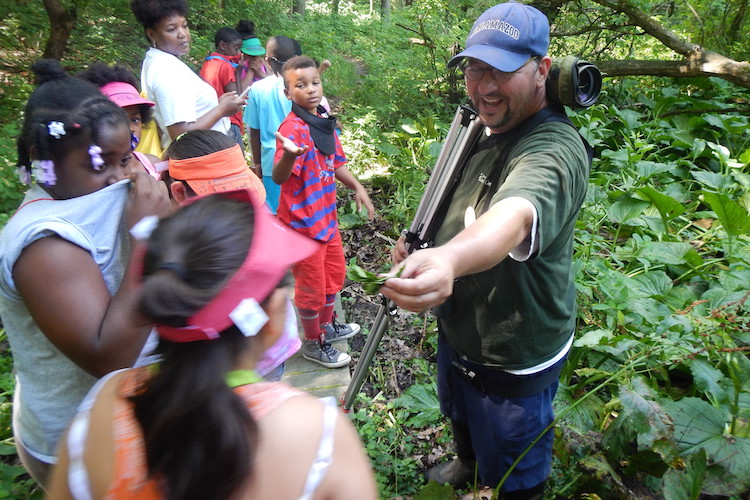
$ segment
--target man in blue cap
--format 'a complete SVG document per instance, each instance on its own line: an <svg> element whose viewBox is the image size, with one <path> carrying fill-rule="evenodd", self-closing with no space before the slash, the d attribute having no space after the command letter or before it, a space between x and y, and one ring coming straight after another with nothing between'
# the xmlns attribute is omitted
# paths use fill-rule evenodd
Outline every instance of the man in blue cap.
<svg viewBox="0 0 750 500"><path fill-rule="evenodd" d="M458 66L464 76L468 94L486 129L465 165L460 180L447 199L447 208L433 248L418 250L407 257L402 237L394 251L395 271L404 267L400 277L387 280L381 291L402 308L420 312L436 305L440 332L438 352L438 389L442 411L452 422L457 458L429 469L426 477L458 486L473 482L476 470L480 484L496 488L511 466L554 419L552 406L561 367L572 344L576 315L574 273L572 267L574 225L586 192L590 163L583 141L565 117L562 108L548 100L545 85L550 69L548 20L538 9L511 1L490 8L477 19L467 39L465 50L450 60L448 67ZM540 499L551 470L553 431L549 431L526 453L502 484L502 499Z"/></svg>

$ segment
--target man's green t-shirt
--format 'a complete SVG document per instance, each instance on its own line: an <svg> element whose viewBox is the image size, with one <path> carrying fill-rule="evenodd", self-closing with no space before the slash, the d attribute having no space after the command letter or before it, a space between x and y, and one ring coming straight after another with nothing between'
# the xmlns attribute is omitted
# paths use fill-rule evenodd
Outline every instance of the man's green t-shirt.
<svg viewBox="0 0 750 500"><path fill-rule="evenodd" d="M496 202L511 197L521 197L530 201L536 209L538 220L538 249L527 261L519 262L508 257L490 270L460 278L455 282L450 316L439 318L440 327L456 351L470 361L505 369L520 370L535 366L551 359L562 349L573 331L576 315L574 275L572 269L573 235L576 219L587 189L589 170L589 160L581 139L573 127L563 122L547 122L538 126L513 146L497 183L498 187L486 185L492 183L492 172L509 140L509 134L491 135L482 139L462 174L436 239L437 246L443 244L464 229L466 208L472 207L478 217Z"/></svg>

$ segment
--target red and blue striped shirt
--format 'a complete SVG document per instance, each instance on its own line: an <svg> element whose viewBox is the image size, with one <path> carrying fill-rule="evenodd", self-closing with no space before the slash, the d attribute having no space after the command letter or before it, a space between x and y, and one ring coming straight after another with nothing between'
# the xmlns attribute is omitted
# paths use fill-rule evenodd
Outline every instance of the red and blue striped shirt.
<svg viewBox="0 0 750 500"><path fill-rule="evenodd" d="M347 161L337 134L335 138L335 154L325 156L315 146L307 124L293 112L290 112L279 127L279 133L293 141L298 146L309 146L305 153L297 157L289 179L282 184L277 215L280 220L294 229L314 239L325 242L330 241L338 231L335 169L344 165ZM283 148L278 140L274 162L278 162L283 154Z"/></svg>

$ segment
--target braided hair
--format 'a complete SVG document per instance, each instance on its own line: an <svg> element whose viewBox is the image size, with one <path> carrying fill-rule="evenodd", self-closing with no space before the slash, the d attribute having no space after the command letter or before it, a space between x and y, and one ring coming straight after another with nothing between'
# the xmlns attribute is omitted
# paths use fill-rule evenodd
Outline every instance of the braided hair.
<svg viewBox="0 0 750 500"><path fill-rule="evenodd" d="M61 161L74 149L88 147L92 144L98 144L100 132L106 127L128 126L128 118L124 111L100 92L97 86L80 79L69 76L63 69L58 61L53 59L43 59L33 64L32 69L36 76L37 87L27 101L21 133L17 140L18 167L27 179L31 177L32 149L36 160Z"/></svg>

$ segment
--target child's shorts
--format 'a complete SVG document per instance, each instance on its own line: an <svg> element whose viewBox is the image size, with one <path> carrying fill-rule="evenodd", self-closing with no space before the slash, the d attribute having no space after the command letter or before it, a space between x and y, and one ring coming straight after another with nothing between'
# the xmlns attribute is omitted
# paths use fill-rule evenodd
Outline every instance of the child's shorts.
<svg viewBox="0 0 750 500"><path fill-rule="evenodd" d="M346 274L344 251L340 234L337 230L335 236L329 241L321 245L321 248L309 257L295 264L292 269L295 280L295 296L294 301L297 308L320 312L324 308L326 301L326 295L334 295L342 289Z"/></svg>

